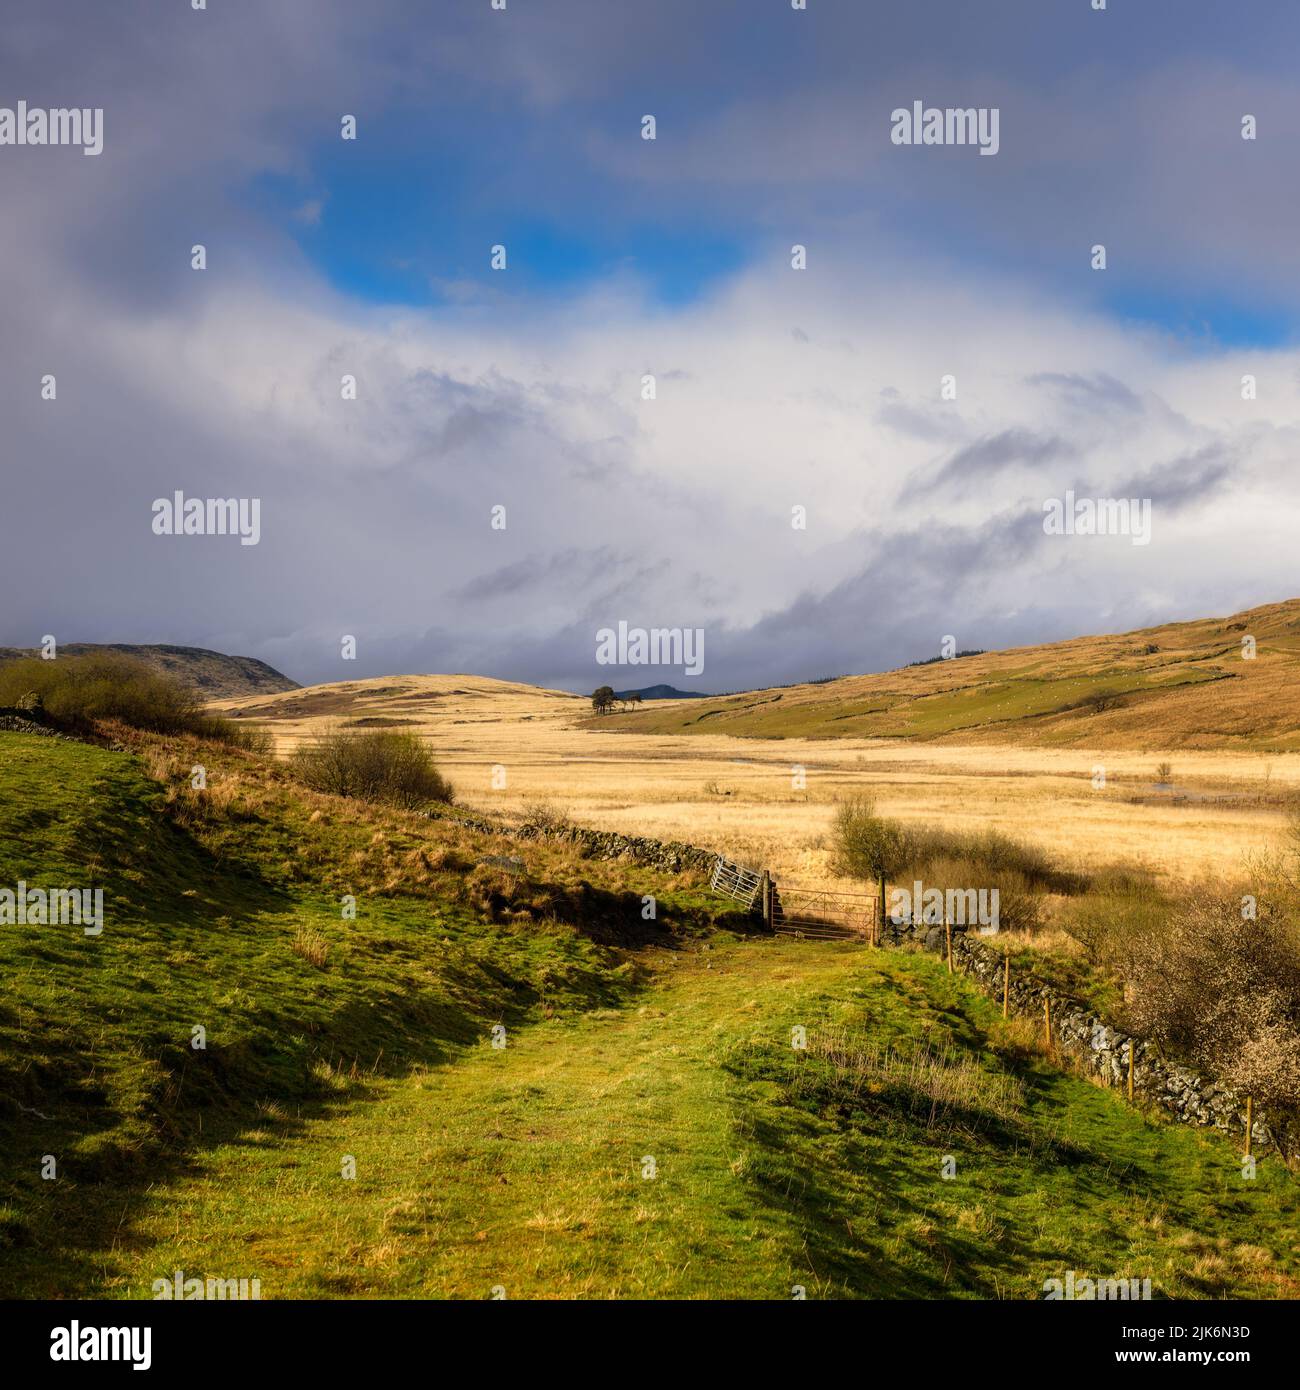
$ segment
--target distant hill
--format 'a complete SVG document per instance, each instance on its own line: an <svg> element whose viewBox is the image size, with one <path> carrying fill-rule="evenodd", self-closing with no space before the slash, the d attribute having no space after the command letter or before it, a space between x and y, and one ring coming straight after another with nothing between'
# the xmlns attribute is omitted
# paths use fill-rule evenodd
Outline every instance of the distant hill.
<svg viewBox="0 0 1300 1390"><path fill-rule="evenodd" d="M674 699L701 699L709 697L703 693L684 691L666 684L659 684L638 690L615 692L615 699L626 700L638 695L644 701Z"/></svg>
<svg viewBox="0 0 1300 1390"><path fill-rule="evenodd" d="M601 721L600 728L637 733L707 733L769 738L888 738L959 743L1004 743L1105 748L1245 748L1300 752L1300 598L1220 618L1195 620L1113 635L1082 637L1036 646L976 653L878 674L845 677L833 682L754 691L641 712L633 722Z"/></svg>
<svg viewBox="0 0 1300 1390"><path fill-rule="evenodd" d="M170 675L212 700L259 694L269 694L299 689L299 685L264 662L252 658L227 655L206 649L168 645L149 645L69 643L58 646L60 655L79 655L108 650L133 656ZM0 662L38 655L36 649L0 648Z"/></svg>
<svg viewBox="0 0 1300 1390"><path fill-rule="evenodd" d="M214 701L214 709L233 718L248 720L270 732L278 751L286 752L326 728L404 729L436 743L440 749L474 747L492 762L499 760L502 740L528 725L564 724L591 711L590 698L569 692L549 690L527 684L465 674L372 677L310 686L282 693Z"/></svg>

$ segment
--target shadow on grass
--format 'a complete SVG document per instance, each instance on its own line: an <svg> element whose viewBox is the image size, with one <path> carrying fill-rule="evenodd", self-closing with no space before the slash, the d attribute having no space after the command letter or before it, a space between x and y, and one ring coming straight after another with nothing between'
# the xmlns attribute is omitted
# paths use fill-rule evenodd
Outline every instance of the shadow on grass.
<svg viewBox="0 0 1300 1390"><path fill-rule="evenodd" d="M749 1151L745 1174L756 1196L799 1234L798 1254L817 1279L821 1296L874 1298L1003 1297L1045 1253L1041 1232L1023 1216L1048 1200L1073 1204L1103 1224L1128 1196L1153 1197L1172 1205L1188 1194L1162 1174L1161 1135L1136 1116L1124 1116L1124 1131L1105 1130L1107 1097L1037 1059L999 1055L996 1066L1016 1082L1016 1103L1005 1111L951 1099L937 1105L930 1093L875 1073L848 1079L814 1055L765 1044L735 1048L725 1064L736 1082L740 1135ZM873 976L860 1021L865 1036L902 1052L937 1043L954 1055L989 1064L988 1039L962 986L926 963L894 975ZM944 1157L956 1159L952 1182L940 1177ZM980 1187L965 1176L978 1172Z"/></svg>
<svg viewBox="0 0 1300 1390"><path fill-rule="evenodd" d="M0 1290L12 1297L94 1296L108 1288L113 1247L141 1249L132 1227L152 1188L204 1173L207 1153L221 1145L290 1144L307 1125L372 1099L377 1082L451 1060L499 1022L516 1031L554 1005L587 1009L626 1003L642 984L636 970L613 974L618 957L601 946L584 944L570 931L495 927L445 909L434 926L429 901L387 899L370 925L349 923L338 961L314 971L293 953L285 919L310 914L312 905L243 864L235 868L171 825L147 848L146 867L114 900L122 920L85 945L50 946L42 936L8 943L49 978L18 1007L0 1007L0 1120ZM211 1033L201 1051L189 1046L195 1024ZM604 898L593 890L584 905L598 913Z"/></svg>

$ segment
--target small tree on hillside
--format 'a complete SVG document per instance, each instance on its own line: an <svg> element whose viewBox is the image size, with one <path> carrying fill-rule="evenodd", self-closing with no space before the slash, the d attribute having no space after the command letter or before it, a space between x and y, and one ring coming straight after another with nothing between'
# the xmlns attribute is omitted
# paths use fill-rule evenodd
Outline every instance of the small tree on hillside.
<svg viewBox="0 0 1300 1390"><path fill-rule="evenodd" d="M836 873L879 883L882 918L885 910L886 880L906 867L910 851L909 837L901 824L876 815L873 801L867 796L857 796L842 804L836 812L832 829L832 868Z"/></svg>
<svg viewBox="0 0 1300 1390"><path fill-rule="evenodd" d="M1120 708L1125 704L1122 693L1112 688L1103 688L1092 691L1083 698L1078 707L1092 714L1097 714Z"/></svg>
<svg viewBox="0 0 1300 1390"><path fill-rule="evenodd" d="M593 707L598 714L608 713L613 707L615 703L615 696L611 686L606 685L598 688L594 691L591 698Z"/></svg>

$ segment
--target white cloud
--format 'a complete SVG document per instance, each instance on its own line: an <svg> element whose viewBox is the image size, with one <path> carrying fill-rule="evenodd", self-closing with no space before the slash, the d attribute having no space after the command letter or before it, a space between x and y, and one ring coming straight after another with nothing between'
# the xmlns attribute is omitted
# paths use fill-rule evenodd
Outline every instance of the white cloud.
<svg viewBox="0 0 1300 1390"><path fill-rule="evenodd" d="M471 306L432 314L364 309L302 281L283 294L262 281L214 290L188 313L159 314L66 297L56 325L28 321L42 360L70 363L57 406L24 400L12 420L25 457L72 450L105 472L82 495L112 498L78 534L84 566L48 570L40 527L12 540L5 565L43 573L47 600L82 639L218 641L282 662L305 678L332 675L338 634L359 632L363 661L487 670L550 682L584 682L597 628L611 622L703 626L712 633L704 685L729 686L867 667L927 653L945 631L972 645L1067 634L1072 626L1190 614L1289 596L1287 513L1300 412L1294 351L1187 355L1165 340L1065 312L1000 282L955 281L914 262L818 246L806 274L773 255L707 301L672 311L648 305L626 279L565 305ZM264 537L257 551L178 549L147 535L148 500L174 486L199 495L262 495ZM1153 544L1042 537L1041 501L1070 487L1103 492L1156 478ZM1241 402L1240 375L1257 373L1261 399ZM659 376L658 400L639 399L643 372ZM358 377L359 400L339 400L342 373ZM505 534L488 527L493 503L509 508ZM940 376L957 376L957 402L939 400ZM28 613L0 641L30 641ZM792 505L808 508L807 532L790 529ZM908 481L945 476L946 482L905 496ZM50 496L28 478L27 504Z"/></svg>

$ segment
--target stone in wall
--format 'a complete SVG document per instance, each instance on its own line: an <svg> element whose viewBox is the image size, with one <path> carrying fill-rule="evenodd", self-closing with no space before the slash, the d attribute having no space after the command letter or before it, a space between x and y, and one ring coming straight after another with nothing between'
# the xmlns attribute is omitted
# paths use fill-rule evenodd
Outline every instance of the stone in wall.
<svg viewBox="0 0 1300 1390"><path fill-rule="evenodd" d="M1134 1092L1182 1122L1214 1128L1237 1137L1245 1134L1245 1098L1229 1088L1207 1080L1184 1066L1160 1059L1151 1043L1128 1036L1079 1005L1039 982L1013 978L1008 991L1009 1008L1015 1012L1042 1019L1045 1001L1050 1002L1054 1033L1057 1043L1114 1086L1127 1086L1130 1047L1133 1051ZM970 937L964 926L952 928L953 965L974 978L983 991L1001 1001L1003 985L1003 953ZM941 954L946 953L946 931L942 926L888 922L881 937L887 944L910 945ZM1252 1116L1252 1139L1255 1150L1276 1144L1263 1112L1256 1108Z"/></svg>

